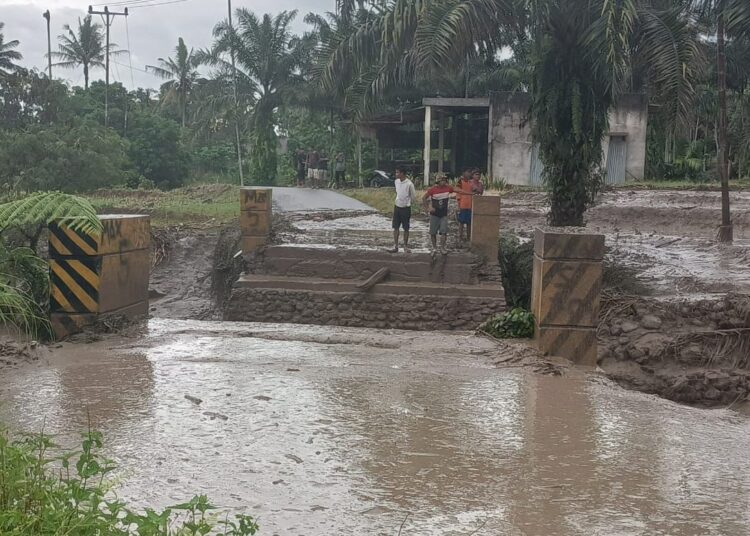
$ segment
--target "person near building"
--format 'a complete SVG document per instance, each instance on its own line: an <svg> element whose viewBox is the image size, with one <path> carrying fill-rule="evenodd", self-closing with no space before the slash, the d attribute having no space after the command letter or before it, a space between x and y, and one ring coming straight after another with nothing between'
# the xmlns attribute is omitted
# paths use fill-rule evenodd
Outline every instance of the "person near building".
<svg viewBox="0 0 750 536"><path fill-rule="evenodd" d="M316 188L317 186L316 182L317 170L319 163L319 153L311 148L307 154L307 177L311 182L313 188Z"/></svg>
<svg viewBox="0 0 750 536"><path fill-rule="evenodd" d="M439 175L436 184L427 190L423 197L423 201L426 210L429 210L430 216L430 226L429 230L432 246L431 254L435 255L438 250L444 255L447 255L448 211L449 199L458 192L448 184L448 178L444 175ZM438 249L437 235L440 234L440 243Z"/></svg>
<svg viewBox="0 0 750 536"><path fill-rule="evenodd" d="M307 156L303 149L297 149L295 157L296 162L297 184L298 187L304 187L305 183L306 169L306 164Z"/></svg>
<svg viewBox="0 0 750 536"><path fill-rule="evenodd" d="M345 159L344 155L341 151L336 157L334 173L335 183L335 188L342 188L345 184Z"/></svg>
<svg viewBox="0 0 750 536"><path fill-rule="evenodd" d="M411 213L411 205L416 199L416 190L412 181L407 177L405 168L398 166L395 172L395 184L396 194L392 225L393 229L394 247L389 251L396 254L399 250L399 239L400 229L403 229L404 243L404 251L409 254L409 246L408 248Z"/></svg>

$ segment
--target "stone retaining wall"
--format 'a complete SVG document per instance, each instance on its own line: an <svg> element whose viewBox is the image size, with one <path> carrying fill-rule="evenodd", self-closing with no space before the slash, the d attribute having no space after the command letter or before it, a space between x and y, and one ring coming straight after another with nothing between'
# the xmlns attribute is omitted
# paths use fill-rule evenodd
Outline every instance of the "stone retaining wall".
<svg viewBox="0 0 750 536"><path fill-rule="evenodd" d="M232 321L293 323L418 330L472 330L493 314L505 310L504 300L495 298L466 298L431 296L325 292L256 288L235 288L225 312L224 319Z"/></svg>

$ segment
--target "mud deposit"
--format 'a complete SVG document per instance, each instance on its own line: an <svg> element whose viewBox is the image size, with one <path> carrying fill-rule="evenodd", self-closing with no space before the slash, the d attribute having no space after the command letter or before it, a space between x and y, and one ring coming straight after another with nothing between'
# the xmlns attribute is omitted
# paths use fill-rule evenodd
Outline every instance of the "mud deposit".
<svg viewBox="0 0 750 536"><path fill-rule="evenodd" d="M569 369L562 376L533 374L528 368L496 368L493 363L505 350L480 337L349 329L152 320L143 339L66 346L47 362L4 371L0 392L0 419L25 430L45 429L67 442L90 423L105 434L108 454L121 464L122 496L144 507L171 504L195 493L207 493L221 506L259 515L263 534L304 535L398 534L437 535L490 534L529 535L618 534L748 534L747 504L750 499L750 460L745 449L750 420L733 412L698 410L617 387L598 375Z"/></svg>

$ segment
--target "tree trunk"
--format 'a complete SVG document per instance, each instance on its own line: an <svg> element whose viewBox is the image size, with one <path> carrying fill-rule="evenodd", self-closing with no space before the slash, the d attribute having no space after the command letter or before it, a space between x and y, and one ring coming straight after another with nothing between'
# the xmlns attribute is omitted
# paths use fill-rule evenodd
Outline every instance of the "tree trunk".
<svg viewBox="0 0 750 536"><path fill-rule="evenodd" d="M717 61L719 106L718 137L718 164L721 183L722 215L722 222L718 234L719 242L730 243L733 239L733 227L731 222L729 192L729 174L727 158L727 105L725 33L725 2L721 1L718 17L717 40Z"/></svg>
<svg viewBox="0 0 750 536"><path fill-rule="evenodd" d="M181 105L181 118L182 128L185 128L186 124L186 94L183 92L181 92L181 99L180 97Z"/></svg>
<svg viewBox="0 0 750 536"><path fill-rule="evenodd" d="M89 77L88 64L84 63L83 65L84 77L85 86L85 90L88 91L89 87Z"/></svg>

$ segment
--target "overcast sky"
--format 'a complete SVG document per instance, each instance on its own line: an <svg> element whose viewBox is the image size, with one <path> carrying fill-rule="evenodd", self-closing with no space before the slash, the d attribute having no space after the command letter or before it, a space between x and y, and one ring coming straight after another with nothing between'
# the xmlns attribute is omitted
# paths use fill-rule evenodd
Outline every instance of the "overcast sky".
<svg viewBox="0 0 750 536"><path fill-rule="evenodd" d="M132 81L127 55L118 57L111 66L111 80L121 81L128 87L158 87L163 81L144 71L145 65L155 65L158 57L172 56L179 37L183 37L188 47L201 48L209 46L212 40L212 30L215 24L227 15L227 0L184 0L169 4L139 8L137 4L173 2L175 0L111 0L110 11L122 11L124 1L130 3L127 25L124 17L115 17L111 32L111 40L121 48L128 48L128 33L132 58ZM15 39L21 41L18 49L24 56L22 65L46 70L46 23L41 14L49 8L51 15L52 50L57 50L57 36L62 33L64 23L76 28L78 17L84 17L90 3L100 3L105 0L0 0L0 21L5 23L4 34L6 42ZM292 28L300 34L306 27L302 20L305 14L311 11L321 12L334 10L335 0L232 0L233 8L243 7L261 14L296 9L300 12ZM66 79L72 84L83 85L82 71L57 69L53 68L53 77ZM105 78L103 70L95 70L91 75L92 80Z"/></svg>

